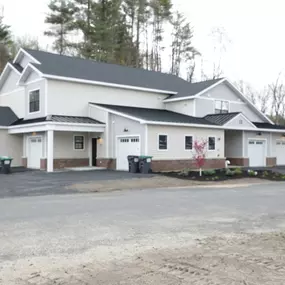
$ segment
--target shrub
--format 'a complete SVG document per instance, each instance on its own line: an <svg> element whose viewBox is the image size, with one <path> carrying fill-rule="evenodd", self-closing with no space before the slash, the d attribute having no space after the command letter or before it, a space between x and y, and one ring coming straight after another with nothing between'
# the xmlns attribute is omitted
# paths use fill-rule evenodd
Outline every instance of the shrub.
<svg viewBox="0 0 285 285"><path fill-rule="evenodd" d="M212 176L216 174L216 171L214 170L204 170L203 173L205 176Z"/></svg>
<svg viewBox="0 0 285 285"><path fill-rule="evenodd" d="M281 176L282 180L285 180L285 175L283 175Z"/></svg>
<svg viewBox="0 0 285 285"><path fill-rule="evenodd" d="M263 176L265 177L269 175L268 171L264 171L262 175Z"/></svg>
<svg viewBox="0 0 285 285"><path fill-rule="evenodd" d="M240 168L236 168L234 171L235 175L242 175L243 173L242 169Z"/></svg>
<svg viewBox="0 0 285 285"><path fill-rule="evenodd" d="M235 174L235 172L230 170L231 169L226 169L225 173L227 177L228 176L234 176Z"/></svg>
<svg viewBox="0 0 285 285"><path fill-rule="evenodd" d="M252 177L255 176L257 176L258 172L253 170L248 170L248 175Z"/></svg>
<svg viewBox="0 0 285 285"><path fill-rule="evenodd" d="M191 170L187 168L183 169L183 170L179 172L179 175L184 176L188 176Z"/></svg>

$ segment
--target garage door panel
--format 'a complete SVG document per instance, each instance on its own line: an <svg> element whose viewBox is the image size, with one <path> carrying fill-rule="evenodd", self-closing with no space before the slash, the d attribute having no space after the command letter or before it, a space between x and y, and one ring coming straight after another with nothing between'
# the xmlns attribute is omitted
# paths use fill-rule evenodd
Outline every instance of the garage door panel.
<svg viewBox="0 0 285 285"><path fill-rule="evenodd" d="M281 140L277 140L276 143L276 151L277 165L285 165L285 141Z"/></svg>
<svg viewBox="0 0 285 285"><path fill-rule="evenodd" d="M248 142L248 150L249 162L249 166L254 167L265 166L266 164L266 141L264 140L260 140L250 139Z"/></svg>
<svg viewBox="0 0 285 285"><path fill-rule="evenodd" d="M126 137L118 138L117 143L117 158L116 156L117 162L117 170L123 170L127 171L128 169L128 163L127 156L130 155L140 155L140 139L137 135L133 137Z"/></svg>

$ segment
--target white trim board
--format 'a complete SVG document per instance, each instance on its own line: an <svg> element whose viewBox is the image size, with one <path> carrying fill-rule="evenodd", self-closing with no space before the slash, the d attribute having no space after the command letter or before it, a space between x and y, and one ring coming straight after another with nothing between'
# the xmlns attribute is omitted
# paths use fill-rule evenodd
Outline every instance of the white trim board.
<svg viewBox="0 0 285 285"><path fill-rule="evenodd" d="M96 103L89 103L89 106L92 106L99 109L99 110L103 110L111 113L115 115L121 116L125 118L140 122L141 123L145 123L146 121L142 119L139 119L139 118L128 115L121 112L115 111L106 107L104 107L96 105Z"/></svg>
<svg viewBox="0 0 285 285"><path fill-rule="evenodd" d="M178 93L174 91L164 90L163 90L148 88L136 86L126 85L122 84L110 83L98 81L88 80L76 78L60 76L58 76L47 74L45 74L41 75L45 78L50 79L66 81L78 83L96 85L102 86L119 88L124 89L136 90L148 92L164 94L168 95L170 94L174 95Z"/></svg>
<svg viewBox="0 0 285 285"><path fill-rule="evenodd" d="M26 71L27 73L29 69L36 72L41 77L43 77L43 73L40 71L34 66L30 63L28 63L28 64L24 69L22 72L22 73L17 83L17 85L24 85L22 81L22 79L26 73Z"/></svg>
<svg viewBox="0 0 285 285"><path fill-rule="evenodd" d="M165 102L170 102L181 101L185 100L192 99L196 98L200 96L206 92L207 92L212 89L218 85L222 83L226 80L227 80L226 78L222 78L222 79L208 87L196 94L183 97L176 98L170 99L172 98L163 100Z"/></svg>
<svg viewBox="0 0 285 285"><path fill-rule="evenodd" d="M17 63L21 55L21 53L25 54L27 56L37 64L41 64L41 63L26 51L22 48L20 48L20 49L15 57L13 61L13 63Z"/></svg>
<svg viewBox="0 0 285 285"><path fill-rule="evenodd" d="M35 132L39 132L51 130L57 131L78 132L86 132L99 133L103 133L105 130L105 125L99 124L84 124L68 123L46 122L40 122L42 123L28 124L24 125L14 126L8 128L8 133L13 134L24 133Z"/></svg>

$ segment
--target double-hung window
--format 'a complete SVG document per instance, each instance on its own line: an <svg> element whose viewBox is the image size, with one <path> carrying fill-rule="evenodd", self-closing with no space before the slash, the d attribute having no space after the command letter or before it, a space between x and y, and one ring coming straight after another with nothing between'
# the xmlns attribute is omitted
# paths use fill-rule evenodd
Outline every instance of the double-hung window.
<svg viewBox="0 0 285 285"><path fill-rule="evenodd" d="M158 140L158 149L161 150L167 150L168 146L168 139L167 135L159 135L158 138L159 142Z"/></svg>
<svg viewBox="0 0 285 285"><path fill-rule="evenodd" d="M226 113L230 112L229 111L229 103L228 101L216 100L215 101L215 114Z"/></svg>
<svg viewBox="0 0 285 285"><path fill-rule="evenodd" d="M77 150L84 150L84 136L74 136L74 149Z"/></svg>
<svg viewBox="0 0 285 285"><path fill-rule="evenodd" d="M40 90L34 90L29 93L29 113L32 113L40 111Z"/></svg>
<svg viewBox="0 0 285 285"><path fill-rule="evenodd" d="M185 136L185 150L192 150L193 148L193 136Z"/></svg>
<svg viewBox="0 0 285 285"><path fill-rule="evenodd" d="M215 150L216 148L216 138L214 137L208 137L208 150Z"/></svg>

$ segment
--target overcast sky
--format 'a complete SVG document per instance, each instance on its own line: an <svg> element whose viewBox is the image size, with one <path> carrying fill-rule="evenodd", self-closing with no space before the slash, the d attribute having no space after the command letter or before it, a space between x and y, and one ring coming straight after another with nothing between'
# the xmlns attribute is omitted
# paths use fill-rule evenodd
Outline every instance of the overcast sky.
<svg viewBox="0 0 285 285"><path fill-rule="evenodd" d="M173 0L174 7L182 11L191 22L195 32L194 41L195 45L204 56L206 66L212 57L212 43L209 36L211 29L215 27L224 27L232 42L228 47L227 52L223 59L223 68L225 76L232 80L242 79L250 82L257 87L262 87L276 78L279 72L284 70L285 62L285 41L284 32L285 22L284 11L285 5L284 0L214 0ZM39 37L40 43L44 45L50 44L51 40L43 36L43 33L46 28L44 20L47 9L48 0L0 0L0 4L4 6L4 13L5 23L11 25L12 32L17 36L29 35Z"/></svg>

